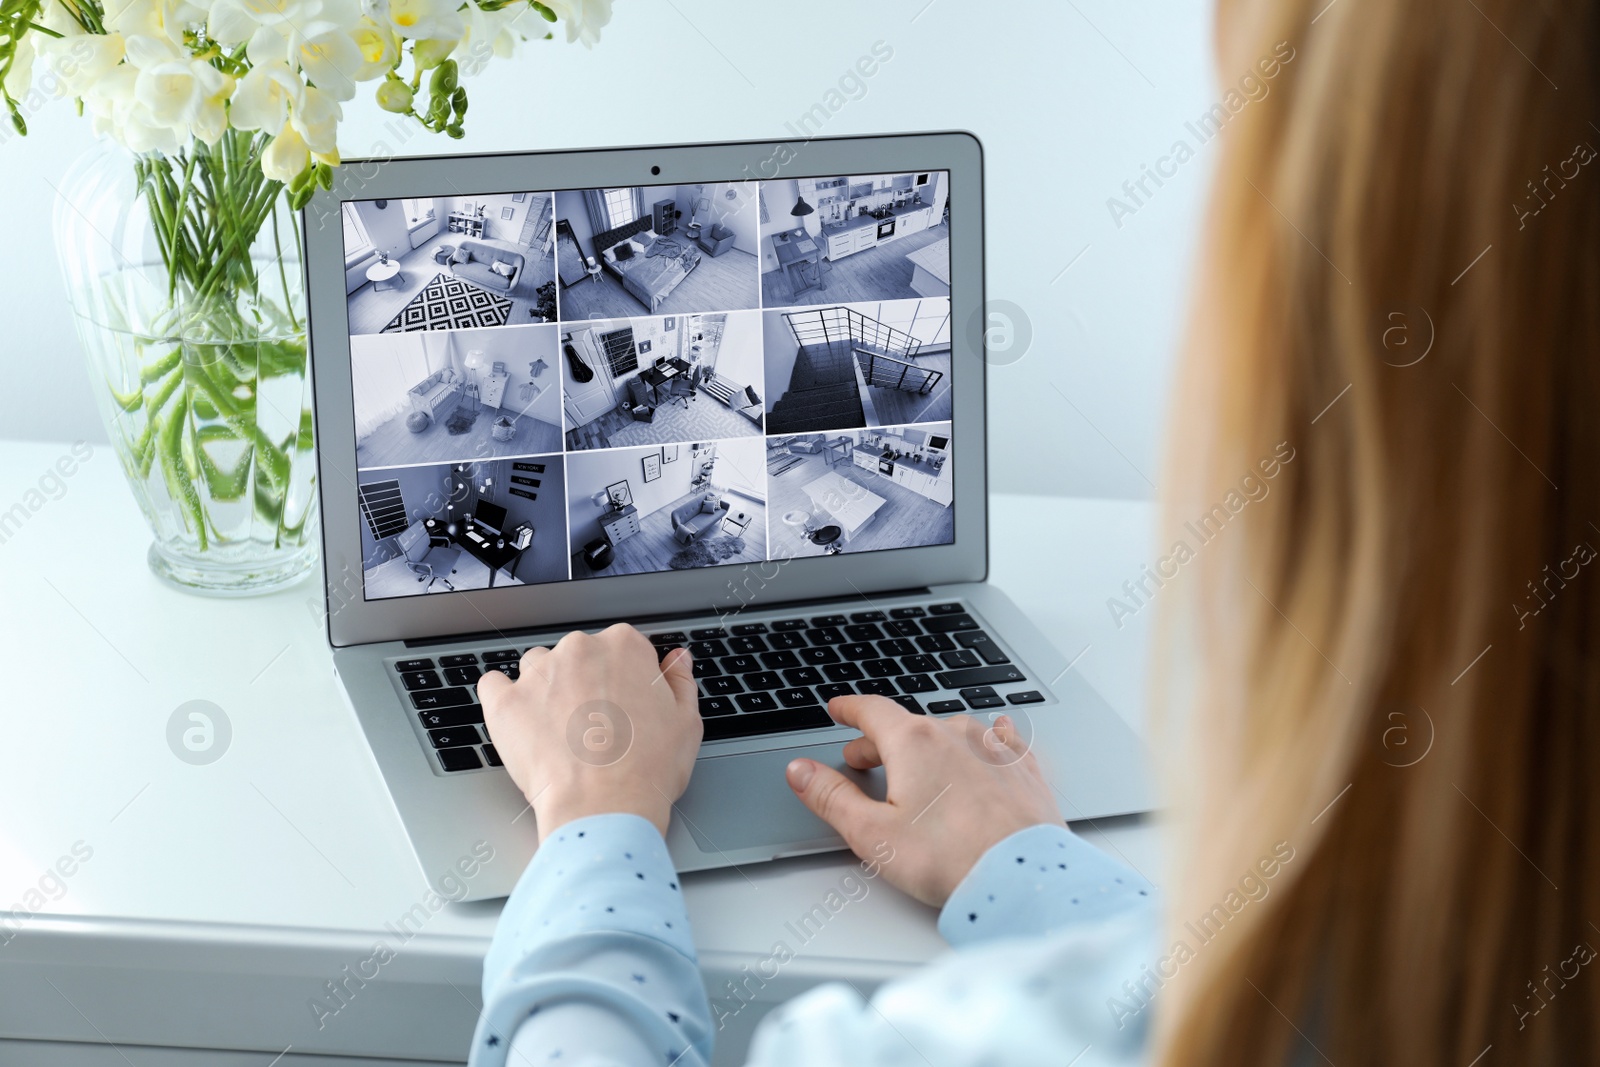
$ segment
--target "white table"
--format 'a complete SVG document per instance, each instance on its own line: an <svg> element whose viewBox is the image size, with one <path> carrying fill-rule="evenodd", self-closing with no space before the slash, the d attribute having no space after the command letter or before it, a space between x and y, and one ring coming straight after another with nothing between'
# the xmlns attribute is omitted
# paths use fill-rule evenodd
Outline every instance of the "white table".
<svg viewBox="0 0 1600 1067"><path fill-rule="evenodd" d="M481 962L500 904L446 905L320 1031L308 1001L371 955L374 942L427 892L365 743L334 684L314 582L264 599L231 602L190 597L162 587L146 570L143 525L112 453L99 447L55 499L29 495L67 446L0 442L0 517L20 501L26 514L0 525L0 631L8 668L0 708L5 761L0 783L0 909L29 900L30 889L65 887L0 933L0 1051L6 1066L263 1067L292 1045L277 1067L329 1067L328 1057L368 1055L361 1067L460 1062L477 1012ZM1138 729L1147 612L1114 626L1104 602L1151 557L1148 504L1002 496L994 501L993 579L1040 620L1089 681ZM786 922L834 887L849 861L843 853L685 876L683 885L711 995L764 956ZM846 976L865 992L942 951L931 911L885 888L844 909L759 995L763 1010L822 980ZM233 728L227 755L207 767L182 763L168 748L166 725L178 706L199 698L221 706ZM1147 819L1074 827L1160 881L1156 831ZM718 1036L718 1063L738 1064L759 1011L750 1007ZM1043 519L1058 553L1049 564L1007 542L1006 531L1037 531ZM45 874L80 841L93 855L58 882Z"/></svg>
<svg viewBox="0 0 1600 1067"><path fill-rule="evenodd" d="M377 262L368 267L366 271L366 276L373 285L374 291L380 291L397 288L403 283L398 262L392 260L387 262L381 261Z"/></svg>
<svg viewBox="0 0 1600 1067"><path fill-rule="evenodd" d="M848 542L857 531L868 522L886 502L884 498L831 471L801 487L817 508L828 513L841 528L843 540Z"/></svg>
<svg viewBox="0 0 1600 1067"><path fill-rule="evenodd" d="M949 239L944 238L907 255L907 259L915 266L911 283L912 288L924 297L949 296Z"/></svg>

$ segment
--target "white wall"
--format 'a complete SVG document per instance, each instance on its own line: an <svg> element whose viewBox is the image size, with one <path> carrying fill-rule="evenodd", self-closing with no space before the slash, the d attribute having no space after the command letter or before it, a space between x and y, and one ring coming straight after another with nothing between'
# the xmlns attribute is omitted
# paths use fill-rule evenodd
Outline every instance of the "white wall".
<svg viewBox="0 0 1600 1067"><path fill-rule="evenodd" d="M763 312L764 380L767 384L767 391L763 398L768 412L772 411L776 403L787 392L800 347L793 331L783 317L783 312Z"/></svg>
<svg viewBox="0 0 1600 1067"><path fill-rule="evenodd" d="M893 53L859 91L852 82L820 129L823 135L962 128L976 131L986 144L988 297L1023 308L1033 339L1023 358L990 369L992 480L995 489L1143 498L1152 492L1172 350L1178 337L1199 210L1214 152L1211 144L1118 229L1105 202L1183 134L1183 124L1214 101L1210 0L1166 0L1157 4L1038 0L978 8L945 0L812 0L800 18L782 5L755 7L733 0L680 0L673 4L620 4L601 44L593 52L555 42L528 45L517 63L497 62L467 85L473 103L462 142L418 132L398 146L403 155L794 136L792 129L879 40ZM0 355L7 387L0 396L0 437L104 440L56 269L47 206L69 163L90 144L88 124L64 104L32 117L30 136L4 142L0 203L41 207L11 212L7 246L28 252L0 258L0 291L26 315L13 316ZM401 139L366 94L345 105L344 155L351 158ZM670 123L659 106L662 63L677 56L692 70L671 80ZM1053 412L1051 463L1033 463L1040 410ZM773 62L775 41L804 62ZM1040 405L1058 389L1071 401Z"/></svg>
<svg viewBox="0 0 1600 1067"><path fill-rule="evenodd" d="M759 311L729 313L725 321L723 336L716 357L716 370L718 374L744 385L753 385L765 400L761 318Z"/></svg>
<svg viewBox="0 0 1600 1067"><path fill-rule="evenodd" d="M598 523L602 512L592 502L592 495L625 478L630 488L634 505L642 518L688 494L694 471L687 444L681 446L677 462L661 464L661 476L649 483L644 482L642 456L653 453L659 456L661 446L656 446L569 453L566 457L570 539L571 552L603 534Z"/></svg>

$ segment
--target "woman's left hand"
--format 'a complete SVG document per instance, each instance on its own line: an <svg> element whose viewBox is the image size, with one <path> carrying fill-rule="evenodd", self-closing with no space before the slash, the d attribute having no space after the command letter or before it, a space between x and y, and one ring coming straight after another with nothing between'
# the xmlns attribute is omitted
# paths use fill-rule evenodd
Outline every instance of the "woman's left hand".
<svg viewBox="0 0 1600 1067"><path fill-rule="evenodd" d="M655 648L637 629L619 623L596 635L580 632L568 633L553 649L535 648L522 655L517 682L496 671L487 671L477 684L487 729L508 771L533 808L541 840L562 824L590 815L622 812L642 815L665 835L673 803L687 787L703 733L696 686L688 650L676 649L658 664Z"/></svg>

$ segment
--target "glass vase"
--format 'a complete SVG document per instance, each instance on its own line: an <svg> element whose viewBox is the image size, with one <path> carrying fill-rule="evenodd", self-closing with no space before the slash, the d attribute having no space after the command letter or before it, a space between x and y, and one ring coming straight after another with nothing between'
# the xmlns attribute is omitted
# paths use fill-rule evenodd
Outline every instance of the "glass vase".
<svg viewBox="0 0 1600 1067"><path fill-rule="evenodd" d="M78 160L58 189L53 230L70 302L109 439L154 537L147 559L156 576L189 592L220 596L254 595L282 588L303 578L315 564L315 465L298 222L279 185L260 175L258 145L250 135L230 130L215 147L197 143L172 156L134 155L107 140Z"/></svg>

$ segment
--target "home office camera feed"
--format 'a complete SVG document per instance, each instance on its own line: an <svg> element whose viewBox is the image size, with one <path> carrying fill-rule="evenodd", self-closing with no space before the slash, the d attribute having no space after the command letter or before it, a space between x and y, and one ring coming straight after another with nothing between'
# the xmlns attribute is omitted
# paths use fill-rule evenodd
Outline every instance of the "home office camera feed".
<svg viewBox="0 0 1600 1067"><path fill-rule="evenodd" d="M945 544L954 542L948 175L945 171L613 188L510 192L345 202L342 210L365 596L379 599Z"/></svg>

